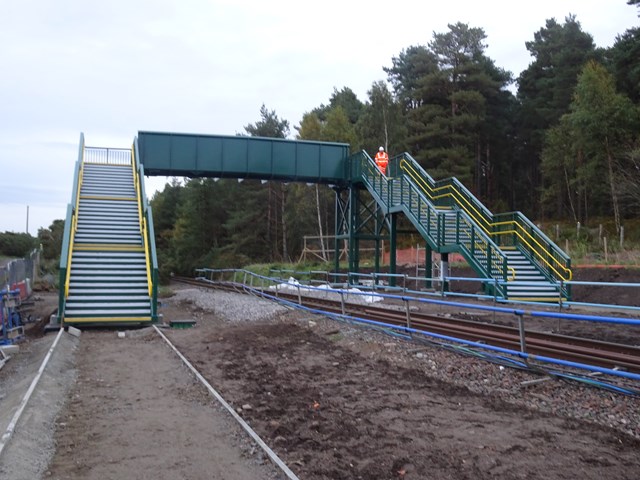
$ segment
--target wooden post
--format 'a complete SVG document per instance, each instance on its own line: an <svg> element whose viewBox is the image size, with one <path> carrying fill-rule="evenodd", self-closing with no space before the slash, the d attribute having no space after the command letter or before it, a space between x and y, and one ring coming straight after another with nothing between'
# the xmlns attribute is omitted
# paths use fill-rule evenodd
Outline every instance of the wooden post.
<svg viewBox="0 0 640 480"><path fill-rule="evenodd" d="M620 229L620 248L623 249L624 237L624 226L621 226Z"/></svg>
<svg viewBox="0 0 640 480"><path fill-rule="evenodd" d="M608 262L608 252L607 243L607 239L608 238L604 237L604 248L605 264L609 263Z"/></svg>
<svg viewBox="0 0 640 480"><path fill-rule="evenodd" d="M598 236L599 244L602 245L602 241L603 225L601 224L599 224L599 232Z"/></svg>

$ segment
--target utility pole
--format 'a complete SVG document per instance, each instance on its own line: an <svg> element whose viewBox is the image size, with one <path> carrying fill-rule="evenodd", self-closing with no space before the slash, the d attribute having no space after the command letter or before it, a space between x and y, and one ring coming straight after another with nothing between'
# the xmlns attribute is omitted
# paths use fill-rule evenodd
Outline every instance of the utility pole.
<svg viewBox="0 0 640 480"><path fill-rule="evenodd" d="M27 205L26 214L26 232L28 235L29 231L29 205Z"/></svg>

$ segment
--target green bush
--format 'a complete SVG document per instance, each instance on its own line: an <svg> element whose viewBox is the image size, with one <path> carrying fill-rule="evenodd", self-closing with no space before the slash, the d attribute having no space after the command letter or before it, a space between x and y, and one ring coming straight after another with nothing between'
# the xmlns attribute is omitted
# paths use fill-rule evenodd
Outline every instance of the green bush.
<svg viewBox="0 0 640 480"><path fill-rule="evenodd" d="M37 246L37 239L26 233L4 232L6 233L0 233L0 254L9 257L19 258L24 257Z"/></svg>

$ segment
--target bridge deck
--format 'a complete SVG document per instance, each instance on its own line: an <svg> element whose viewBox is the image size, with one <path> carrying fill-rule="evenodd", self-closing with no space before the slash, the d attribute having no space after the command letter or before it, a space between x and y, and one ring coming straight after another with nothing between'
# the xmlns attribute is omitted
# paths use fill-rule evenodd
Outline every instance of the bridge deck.
<svg viewBox="0 0 640 480"><path fill-rule="evenodd" d="M167 133L142 131L137 134L140 154L140 161L144 166L145 175L158 175L196 177L245 178L327 184L346 184L348 180L348 173L347 159L350 153L349 144L254 137Z"/></svg>

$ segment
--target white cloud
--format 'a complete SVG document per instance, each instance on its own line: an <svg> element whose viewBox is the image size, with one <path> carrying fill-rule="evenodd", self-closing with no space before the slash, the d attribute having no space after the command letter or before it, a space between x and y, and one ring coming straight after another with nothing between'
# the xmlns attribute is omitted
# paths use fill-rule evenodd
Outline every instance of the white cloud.
<svg viewBox="0 0 640 480"><path fill-rule="evenodd" d="M295 127L304 113L328 101L334 88L350 87L363 101L372 82L387 78L382 68L391 65L391 58L412 45L429 43L433 33L447 31L447 24L459 21L483 28L488 36L487 54L500 66L518 75L531 60L524 46L551 16L562 22L569 13L575 13L584 30L592 34L598 47L610 46L617 35L637 24L637 11L623 0L604 2L600 0L541 0L537 2L490 1L416 2L407 0L362 2L330 0L313 4L297 1L175 0L113 0L106 2L67 0L25 0L5 3L0 20L0 62L3 72L0 76L0 193L0 230L24 230L23 212L16 216L7 211L23 211L31 204L30 233L64 216L71 193L72 176L80 132L85 132L87 143L95 146L128 147L138 130L233 134L259 119L259 107L264 104ZM149 181L161 187L165 182Z"/></svg>

